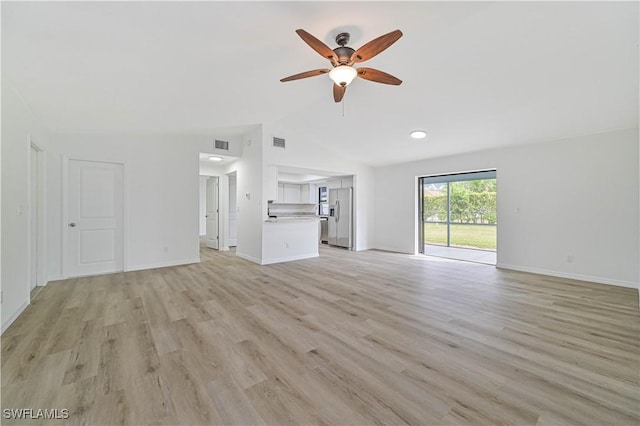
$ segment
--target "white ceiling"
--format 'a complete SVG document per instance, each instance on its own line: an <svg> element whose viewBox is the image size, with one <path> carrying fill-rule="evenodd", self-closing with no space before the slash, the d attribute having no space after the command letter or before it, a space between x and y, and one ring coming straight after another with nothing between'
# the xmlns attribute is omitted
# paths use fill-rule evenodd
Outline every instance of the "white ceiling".
<svg viewBox="0 0 640 426"><path fill-rule="evenodd" d="M638 2L498 2L187 2L2 2L2 77L14 85L49 132L130 132L211 134L240 132L252 124L282 121L292 130L369 164L379 165L638 126ZM279 78L329 65L293 32L300 27L334 47L333 37L344 29L352 33L350 45L355 48L398 27L405 35L385 52L363 64L393 74L405 82L397 88L358 79L348 87L344 104L334 104L327 75L281 84ZM428 139L412 141L407 133L417 128L428 130Z"/></svg>

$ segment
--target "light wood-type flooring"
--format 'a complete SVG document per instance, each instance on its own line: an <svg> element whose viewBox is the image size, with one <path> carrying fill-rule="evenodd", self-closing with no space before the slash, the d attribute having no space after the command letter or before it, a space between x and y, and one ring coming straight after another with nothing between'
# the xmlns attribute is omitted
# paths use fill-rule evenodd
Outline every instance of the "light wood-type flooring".
<svg viewBox="0 0 640 426"><path fill-rule="evenodd" d="M2 337L2 409L19 408L69 410L69 420L50 420L55 425L165 424L286 425L406 424L421 425L488 424L541 425L639 425L639 355L640 321L637 290L501 270L492 266L376 251L358 252L322 248L320 258L261 267L225 252L203 249L200 264L59 281L48 284ZM3 420L3 424L40 424L44 422Z"/></svg>

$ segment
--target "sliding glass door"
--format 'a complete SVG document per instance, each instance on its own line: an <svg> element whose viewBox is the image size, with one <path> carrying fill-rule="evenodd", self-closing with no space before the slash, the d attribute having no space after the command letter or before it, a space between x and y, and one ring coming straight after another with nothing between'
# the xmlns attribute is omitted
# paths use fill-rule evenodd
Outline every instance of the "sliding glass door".
<svg viewBox="0 0 640 426"><path fill-rule="evenodd" d="M423 209L424 244L450 245L448 244L450 238L449 231L449 187L447 183L432 183L423 185Z"/></svg>
<svg viewBox="0 0 640 426"><path fill-rule="evenodd" d="M424 252L424 245L437 245L449 247L459 247L495 251L497 246L496 171L484 171L469 173L424 177L420 179L421 233L421 251Z"/></svg>

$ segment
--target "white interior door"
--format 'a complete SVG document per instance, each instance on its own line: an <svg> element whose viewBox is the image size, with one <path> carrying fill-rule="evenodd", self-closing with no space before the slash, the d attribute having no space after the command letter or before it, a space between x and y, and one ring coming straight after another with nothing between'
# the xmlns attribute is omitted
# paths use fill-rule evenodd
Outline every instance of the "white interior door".
<svg viewBox="0 0 640 426"><path fill-rule="evenodd" d="M68 233L68 276L91 275L122 271L124 264L124 234L123 230L124 202L123 165L114 163L70 160L68 170L68 222L65 226Z"/></svg>
<svg viewBox="0 0 640 426"><path fill-rule="evenodd" d="M39 178L38 157L38 152L32 145L30 153L31 168L30 207L30 231L31 235L30 240L30 289L32 290L37 286L38 278L38 221L38 213L39 209L38 202L38 182Z"/></svg>
<svg viewBox="0 0 640 426"><path fill-rule="evenodd" d="M206 210L206 247L217 249L219 248L219 199L218 195L219 183L217 177L211 177L207 179Z"/></svg>

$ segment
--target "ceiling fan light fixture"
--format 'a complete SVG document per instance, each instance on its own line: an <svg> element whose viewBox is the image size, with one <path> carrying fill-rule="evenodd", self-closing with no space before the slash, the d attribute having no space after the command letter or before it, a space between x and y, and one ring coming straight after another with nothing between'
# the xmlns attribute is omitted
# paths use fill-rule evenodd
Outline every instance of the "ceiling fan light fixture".
<svg viewBox="0 0 640 426"><path fill-rule="evenodd" d="M415 130L411 132L410 135L413 139L422 139L426 137L427 135L426 131L422 130Z"/></svg>
<svg viewBox="0 0 640 426"><path fill-rule="evenodd" d="M396 30L370 41L356 50L345 45L349 42L349 33L343 32L336 37L336 42L340 47L333 49L303 29L299 29L295 31L301 39L310 47L324 58L329 60L333 68L317 69L296 74L280 79L281 82L285 82L312 77L328 73L333 83L333 96L335 102L341 102L346 91L346 87L357 77L370 81L390 85L400 85L403 81L387 73L372 68L360 67L356 69L351 65L369 60L382 52L392 45L403 35L400 30Z"/></svg>
<svg viewBox="0 0 640 426"><path fill-rule="evenodd" d="M352 82L357 75L357 71L351 66L342 65L334 68L329 72L329 76L333 81L336 84L340 86L346 86Z"/></svg>
<svg viewBox="0 0 640 426"><path fill-rule="evenodd" d="M207 158L211 161L218 162L219 162L223 160L223 158L221 157L215 156L211 156Z"/></svg>

